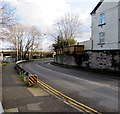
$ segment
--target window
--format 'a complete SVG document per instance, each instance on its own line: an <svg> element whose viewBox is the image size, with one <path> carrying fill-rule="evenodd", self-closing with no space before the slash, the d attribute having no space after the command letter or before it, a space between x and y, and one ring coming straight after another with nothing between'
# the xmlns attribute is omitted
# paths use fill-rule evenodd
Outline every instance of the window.
<svg viewBox="0 0 120 114"><path fill-rule="evenodd" d="M105 14L103 13L101 14L100 15L100 24L105 24Z"/></svg>
<svg viewBox="0 0 120 114"><path fill-rule="evenodd" d="M105 41L105 34L106 33L102 32L100 33L99 34L99 43L104 43Z"/></svg>

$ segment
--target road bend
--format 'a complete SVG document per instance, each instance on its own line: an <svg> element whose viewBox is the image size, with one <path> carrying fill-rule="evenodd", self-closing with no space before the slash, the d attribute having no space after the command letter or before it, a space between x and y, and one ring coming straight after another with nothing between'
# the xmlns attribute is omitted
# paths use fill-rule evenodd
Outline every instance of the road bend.
<svg viewBox="0 0 120 114"><path fill-rule="evenodd" d="M31 62L24 64L24 68L34 74L38 75L38 79L44 82L57 90L74 99L98 111L103 112L118 112L118 85L119 79L113 76L95 73L90 72L82 71L71 69L64 68L57 66L52 65L51 66L50 61L40 61L38 62Z"/></svg>

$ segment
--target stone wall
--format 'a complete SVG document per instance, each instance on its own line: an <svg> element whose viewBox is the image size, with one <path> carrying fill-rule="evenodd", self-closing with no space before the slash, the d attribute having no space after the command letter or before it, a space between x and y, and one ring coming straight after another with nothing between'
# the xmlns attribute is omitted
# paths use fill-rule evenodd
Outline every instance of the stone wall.
<svg viewBox="0 0 120 114"><path fill-rule="evenodd" d="M107 51L99 50L96 51L94 50L90 51L85 51L85 53L81 55L72 55L74 54L70 55L66 54L56 55L55 58L55 62L57 63L69 65L82 67L93 68L102 69L116 71L120 71L120 50L105 50Z"/></svg>
<svg viewBox="0 0 120 114"><path fill-rule="evenodd" d="M115 70L119 71L120 69L120 50L107 50L105 51L86 51L87 56L88 54L89 59L84 61L83 61L81 66L86 67L94 68L103 69Z"/></svg>
<svg viewBox="0 0 120 114"><path fill-rule="evenodd" d="M54 60L56 63L64 64L67 65L76 66L75 59L73 55L65 54L61 54L59 55L55 55Z"/></svg>

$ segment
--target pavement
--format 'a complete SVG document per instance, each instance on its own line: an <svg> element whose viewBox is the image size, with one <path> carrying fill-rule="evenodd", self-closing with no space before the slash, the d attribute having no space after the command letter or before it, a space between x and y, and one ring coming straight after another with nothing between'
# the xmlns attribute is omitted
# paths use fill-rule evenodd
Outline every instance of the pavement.
<svg viewBox="0 0 120 114"><path fill-rule="evenodd" d="M2 86L3 86L2 91L2 103L5 114L7 112L79 112L76 109L66 104L59 99L54 96L50 94L42 88L40 86L39 88L33 87L27 87L24 83L19 77L15 69L14 68L14 64L6 66L4 66L2 74L2 81L3 79Z"/></svg>

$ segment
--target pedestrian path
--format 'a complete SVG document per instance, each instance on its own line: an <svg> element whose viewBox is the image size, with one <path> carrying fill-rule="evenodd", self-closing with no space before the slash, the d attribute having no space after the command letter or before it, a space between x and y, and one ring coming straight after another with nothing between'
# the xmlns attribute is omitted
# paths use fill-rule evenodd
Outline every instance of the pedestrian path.
<svg viewBox="0 0 120 114"><path fill-rule="evenodd" d="M3 89L2 93L3 97L3 107L5 112L78 112L77 110L70 106L64 103L59 99L50 94L41 88L30 87L26 87L26 86L21 80L16 72L15 68L14 70L14 65L7 65L9 66L5 66L3 70Z"/></svg>

